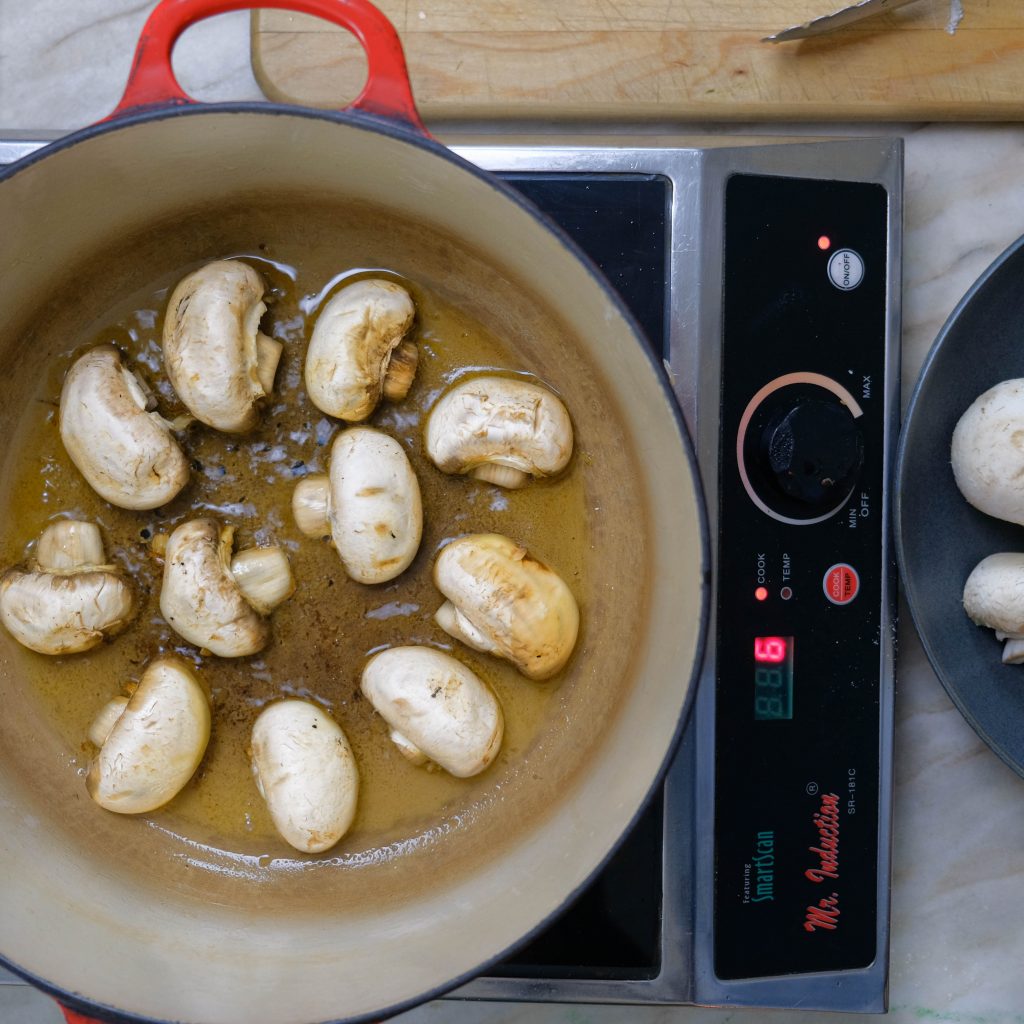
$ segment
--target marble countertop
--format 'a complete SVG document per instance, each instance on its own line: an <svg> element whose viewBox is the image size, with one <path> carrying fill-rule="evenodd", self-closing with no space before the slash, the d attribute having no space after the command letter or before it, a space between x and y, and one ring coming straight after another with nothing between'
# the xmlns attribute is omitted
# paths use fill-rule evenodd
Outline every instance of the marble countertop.
<svg viewBox="0 0 1024 1024"><path fill-rule="evenodd" d="M1020 1024L1024 1012L1024 783L988 750L954 708L929 667L905 609L901 607L896 718L896 792L890 995L891 1021L968 1022L972 1024ZM903 363L904 399L909 395L929 347L944 319L972 282L1003 249L1024 232L1024 127L1017 125L829 125L829 133L901 133L906 139L906 210ZM107 114L120 96L137 35L153 0L38 0L30 5L0 0L0 130L76 129ZM686 1008L635 1008L446 1003L426 1005L399 1018L406 1023L522 1022L528 1024L610 1024L626 1019L644 1024L723 1024L740 1013ZM248 15L224 15L187 32L176 54L175 66L185 88L200 99L261 99L248 64ZM22 985L0 985L0 1019L6 1024L56 1024L60 1017L49 999ZM791 1013L742 1011L746 1019L775 1024L794 1020ZM802 1014L807 1022L849 1020L836 1014ZM722 131L762 130L764 126L729 126ZM660 129L684 133L686 126L662 125Z"/></svg>

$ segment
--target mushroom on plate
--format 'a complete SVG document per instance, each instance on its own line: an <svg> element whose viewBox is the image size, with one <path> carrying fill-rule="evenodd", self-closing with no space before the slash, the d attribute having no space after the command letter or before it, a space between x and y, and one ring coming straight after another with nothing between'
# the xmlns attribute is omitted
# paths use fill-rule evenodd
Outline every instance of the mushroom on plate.
<svg viewBox="0 0 1024 1024"><path fill-rule="evenodd" d="M87 789L93 800L108 810L128 814L142 813L158 809L178 794L195 773L208 745L211 727L210 703L206 690L188 662L174 655L159 657L148 665L131 697L116 697L101 709L89 731L89 738L99 749L88 768Z"/></svg>
<svg viewBox="0 0 1024 1024"><path fill-rule="evenodd" d="M266 616L294 592L295 585L288 560L282 549L273 546L250 548L232 557L234 527L220 525L211 518L186 521L176 528L167 540L163 580L160 595L160 610L167 623L187 641L222 657L241 657L258 653L269 640L270 630Z"/></svg>
<svg viewBox="0 0 1024 1024"><path fill-rule="evenodd" d="M548 679L567 663L577 640L579 621L578 606L566 583L553 571L529 555L524 547L499 534L477 534L460 537L443 548L434 564L434 583L447 599L435 614L436 623L453 637L477 650L511 661L521 673L534 680Z"/></svg>
<svg viewBox="0 0 1024 1024"><path fill-rule="evenodd" d="M951 462L956 482L964 497L979 510L997 518L1024 525L1024 378L1003 381L980 395L962 415L952 433Z"/></svg>
<svg viewBox="0 0 1024 1024"><path fill-rule="evenodd" d="M1024 663L1024 554L1004 552L987 556L971 572L964 586L963 601L965 612L976 624L994 629L998 640L1005 641L1002 658L1003 663Z"/></svg>
<svg viewBox="0 0 1024 1024"><path fill-rule="evenodd" d="M361 690L390 728L390 737L405 757L416 765L431 760L456 777L469 777L482 772L496 757L503 737L503 715L496 697L487 685L465 665L445 653L421 645L386 649L373 656L362 672Z"/></svg>
<svg viewBox="0 0 1024 1024"><path fill-rule="evenodd" d="M196 419L216 429L232 433L246 432L256 425L259 415L258 402L271 393L283 345L259 331L259 323L266 310L264 280L257 270L242 261L229 259L212 262L186 276L171 293L164 321L162 345L166 372L178 396Z"/></svg>
<svg viewBox="0 0 1024 1024"><path fill-rule="evenodd" d="M464 380L443 395L433 407L426 424L425 447L429 457L441 471L452 474L467 474L476 479L511 489L523 486L532 477L550 477L561 471L569 461L573 446L573 429L567 410L559 398L545 387L518 379L493 376L479 376Z"/></svg>
<svg viewBox="0 0 1024 1024"><path fill-rule="evenodd" d="M304 373L306 388L312 402L325 413L350 422L360 422L369 417L383 396L397 402L405 397L415 376L418 354L415 344L404 339L413 323L415 307L407 290L394 281L376 278L364 278L344 287L333 296L319 313L308 348Z"/></svg>
<svg viewBox="0 0 1024 1024"><path fill-rule="evenodd" d="M28 569L11 569L0 580L0 619L11 634L24 646L43 654L68 654L89 650L124 628L133 616L135 605L132 589L123 574L107 561L99 528L93 523L64 520L50 524L39 538L34 560Z"/></svg>
<svg viewBox="0 0 1024 1024"><path fill-rule="evenodd" d="M368 427L353 427L339 433L332 446L329 475L315 474L301 480L293 493L293 515L301 531L311 537L330 535L350 578L369 585L384 582L399 576L414 559L422 536L422 506L418 480L400 443L382 432Z"/></svg>
<svg viewBox="0 0 1024 1024"><path fill-rule="evenodd" d="M251 765L257 788L265 801L276 829L287 842L300 851L310 853L322 852L337 843L349 829L355 815L359 783L356 763L343 729L324 711L306 700L288 699L266 706L253 725L251 744Z"/></svg>
<svg viewBox="0 0 1024 1024"><path fill-rule="evenodd" d="M60 437L70 457L92 488L104 499L121 508L144 511L162 506L174 498L189 480L189 463L171 432L174 427L154 409L155 403L135 374L123 365L120 353L112 345L101 345L82 354L65 376L60 399Z"/></svg>

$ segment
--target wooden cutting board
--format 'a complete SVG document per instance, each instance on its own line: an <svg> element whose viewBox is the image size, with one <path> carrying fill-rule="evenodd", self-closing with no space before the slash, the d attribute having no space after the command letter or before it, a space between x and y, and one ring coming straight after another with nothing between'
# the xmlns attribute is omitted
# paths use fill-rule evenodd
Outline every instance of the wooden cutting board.
<svg viewBox="0 0 1024 1024"><path fill-rule="evenodd" d="M841 7L841 0L376 0L396 26L404 44L418 104L425 119L564 118L721 120L868 119L904 120L1024 118L1024 0L961 0L966 14L955 34L948 34L949 0L925 0L814 40L782 44L761 43L762 37ZM271 99L325 107L341 107L360 91L366 64L354 39L345 31L310 17L267 10L253 12L252 61L260 85Z"/></svg>

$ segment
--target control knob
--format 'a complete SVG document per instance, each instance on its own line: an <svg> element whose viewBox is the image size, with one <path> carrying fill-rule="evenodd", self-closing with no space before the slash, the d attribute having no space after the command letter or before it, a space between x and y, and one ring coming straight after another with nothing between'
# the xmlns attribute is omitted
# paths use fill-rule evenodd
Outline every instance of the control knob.
<svg viewBox="0 0 1024 1024"><path fill-rule="evenodd" d="M842 501L852 488L863 461L863 444L860 432L851 411L839 402L806 398L788 406L771 418L761 436L761 454L777 485L789 498L821 510L830 509Z"/></svg>

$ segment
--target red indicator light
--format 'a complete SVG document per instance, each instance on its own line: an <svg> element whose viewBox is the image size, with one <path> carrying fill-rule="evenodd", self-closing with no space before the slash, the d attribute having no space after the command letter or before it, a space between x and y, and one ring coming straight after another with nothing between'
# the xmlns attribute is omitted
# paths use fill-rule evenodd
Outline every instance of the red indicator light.
<svg viewBox="0 0 1024 1024"><path fill-rule="evenodd" d="M755 589L754 595L757 600L762 602L766 600L768 596L768 589L762 586L760 586Z"/></svg>
<svg viewBox="0 0 1024 1024"><path fill-rule="evenodd" d="M831 247L831 239L826 235L821 235L817 241L817 245L820 250L825 251Z"/></svg>
<svg viewBox="0 0 1024 1024"><path fill-rule="evenodd" d="M787 640L782 637L757 637L754 641L754 656L756 662L774 664L786 661L787 651Z"/></svg>

